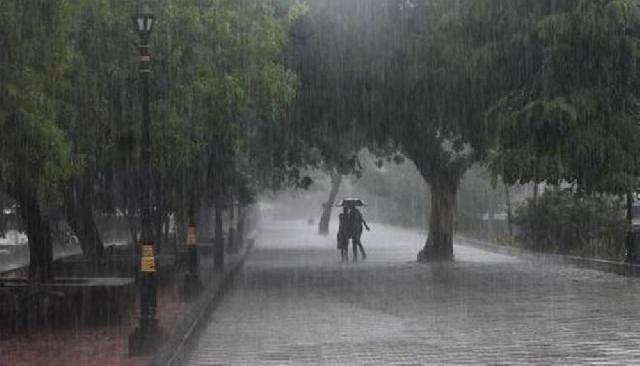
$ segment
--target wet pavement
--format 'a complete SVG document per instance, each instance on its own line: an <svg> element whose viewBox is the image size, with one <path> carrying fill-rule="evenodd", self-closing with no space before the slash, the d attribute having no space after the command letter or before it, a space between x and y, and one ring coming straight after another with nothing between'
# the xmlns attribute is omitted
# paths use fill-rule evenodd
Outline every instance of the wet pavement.
<svg viewBox="0 0 640 366"><path fill-rule="evenodd" d="M322 237L315 234L315 228L302 221L269 221L264 223L254 249L234 285L210 319L190 358L189 365L320 364L584 364L640 364L640 279L552 264L535 263L459 245L455 247L456 262L448 264L417 264L414 258L424 242L424 236L413 231L373 224L373 231L363 235L363 242L368 252L368 260L355 264L340 263L333 236Z"/></svg>

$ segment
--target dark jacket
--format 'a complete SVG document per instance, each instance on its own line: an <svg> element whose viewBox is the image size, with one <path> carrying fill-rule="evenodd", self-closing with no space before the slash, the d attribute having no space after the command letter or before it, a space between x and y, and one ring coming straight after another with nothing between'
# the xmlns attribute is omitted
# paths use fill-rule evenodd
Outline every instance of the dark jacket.
<svg viewBox="0 0 640 366"><path fill-rule="evenodd" d="M346 224L346 230L348 234L348 237L359 237L362 233L363 229L363 225L367 226L364 220L360 211L354 208L349 213L347 216L345 224Z"/></svg>
<svg viewBox="0 0 640 366"><path fill-rule="evenodd" d="M349 235L347 225L346 218L344 213L340 213L339 216L339 224L337 236L337 245L338 249L345 248L348 244Z"/></svg>

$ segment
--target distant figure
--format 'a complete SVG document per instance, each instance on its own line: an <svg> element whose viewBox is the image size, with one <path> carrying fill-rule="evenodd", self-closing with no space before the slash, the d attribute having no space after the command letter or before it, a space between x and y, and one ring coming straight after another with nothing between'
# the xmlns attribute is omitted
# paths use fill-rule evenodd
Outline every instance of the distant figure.
<svg viewBox="0 0 640 366"><path fill-rule="evenodd" d="M348 208L343 206L343 212L339 214L339 224L337 236L337 247L340 252L342 261L344 262L348 262L348 255L349 235L347 232L347 225L346 221L348 216Z"/></svg>
<svg viewBox="0 0 640 366"><path fill-rule="evenodd" d="M349 237L351 238L353 246L353 261L357 263L357 259L358 247L362 255L362 260L366 259L366 254L360 239L362 232L364 226L368 232L370 229L359 210L355 207L350 207L348 214L347 225L349 229Z"/></svg>

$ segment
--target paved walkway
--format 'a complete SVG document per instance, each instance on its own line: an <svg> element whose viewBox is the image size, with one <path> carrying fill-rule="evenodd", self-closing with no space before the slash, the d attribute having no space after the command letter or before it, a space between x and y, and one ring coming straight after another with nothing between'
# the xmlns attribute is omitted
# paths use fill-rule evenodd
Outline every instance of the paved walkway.
<svg viewBox="0 0 640 366"><path fill-rule="evenodd" d="M640 364L640 280L587 270L528 262L459 245L455 247L456 262L444 265L415 263L415 257L425 238L411 231L374 225L372 233L365 233L363 239L369 255L366 261L356 264L340 264L333 238L315 236L315 228L302 222L266 222L256 246L234 286L214 313L189 361L190 365L319 364L530 364Z"/></svg>

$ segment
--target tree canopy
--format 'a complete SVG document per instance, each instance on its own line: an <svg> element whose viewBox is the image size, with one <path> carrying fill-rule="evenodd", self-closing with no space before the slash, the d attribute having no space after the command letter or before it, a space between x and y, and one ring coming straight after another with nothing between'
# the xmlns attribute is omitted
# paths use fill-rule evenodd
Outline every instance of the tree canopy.
<svg viewBox="0 0 640 366"><path fill-rule="evenodd" d="M25 215L38 218L38 225L27 228L31 248L50 247L50 234L41 227L48 222L38 206L53 203L62 204L70 222L84 243L95 242L92 246L83 247L85 254L100 256L102 247L92 218L95 211L127 213L132 221L132 234L135 241L140 190L139 182L140 98L138 94L137 41L131 22L131 16L139 5L103 0L10 1L0 4L0 117L0 188L16 198L22 207L33 207ZM288 24L295 19L295 7L280 7L268 0L236 1L227 0L177 1L154 0L143 2L155 11L157 23L150 41L152 52L151 102L152 106L153 176L154 214L159 224L171 212L184 217L189 206L210 205L216 195L225 197L220 204L230 203L234 196L244 202L250 199L253 187L246 175L251 170L239 161L250 161L249 141L255 137L249 125L276 123L284 118L286 106L296 93L296 76L286 68L284 60ZM49 252L40 264L52 260ZM48 268L43 277L51 276Z"/></svg>
<svg viewBox="0 0 640 366"><path fill-rule="evenodd" d="M301 72L301 80L309 82L311 91L300 122L311 132L313 123L338 134L357 131L351 143L384 153L390 149L402 152L414 162L431 189L432 214L429 238L422 257L452 258L453 208L460 179L474 162L488 162L509 183L535 181L575 183L586 191L619 192L629 189L638 174L638 76L638 0L513 2L505 0L457 1L353 1L348 3L326 0L311 3L318 14L302 33L308 45L300 59L309 61L310 77Z"/></svg>
<svg viewBox="0 0 640 366"><path fill-rule="evenodd" d="M156 227L173 212L182 221L200 205L226 205L235 200L249 201L257 185L275 187L286 178L305 183L297 166L323 167L342 174L358 167L352 157L363 148L385 157L399 153L411 159L430 188L431 217L429 238L420 258L451 259L456 195L461 179L474 162L488 163L507 183L526 182L572 183L585 192L622 193L636 188L640 154L638 52L640 32L640 0L545 0L525 2L506 0L453 1L447 0L315 0L305 3L282 0L149 0L131 4L106 0L8 1L0 3L0 182L0 188L32 210L24 215L39 218L32 228L47 226L39 207L42 203L63 205L73 227L84 236L85 254L99 257L101 244L92 221L93 212L124 212L130 219L133 239L137 232L140 118L135 42L130 16L142 2L154 9L158 25L151 36L152 70L153 188Z"/></svg>
<svg viewBox="0 0 640 366"><path fill-rule="evenodd" d="M494 167L510 182L545 181L554 184L562 182L575 183L579 189L588 192L620 193L636 188L640 151L638 123L640 119L638 59L639 55L640 1L611 0L607 1L568 1L550 2L525 14L512 16L515 21L525 25L513 30L511 37L523 48L530 50L529 68L525 70L498 68L505 78L519 81L502 91L502 96L488 112L487 118L498 125L498 145L494 159ZM486 6L484 10L487 20L513 13L508 3L492 7ZM522 55L515 54L504 61L510 63Z"/></svg>

